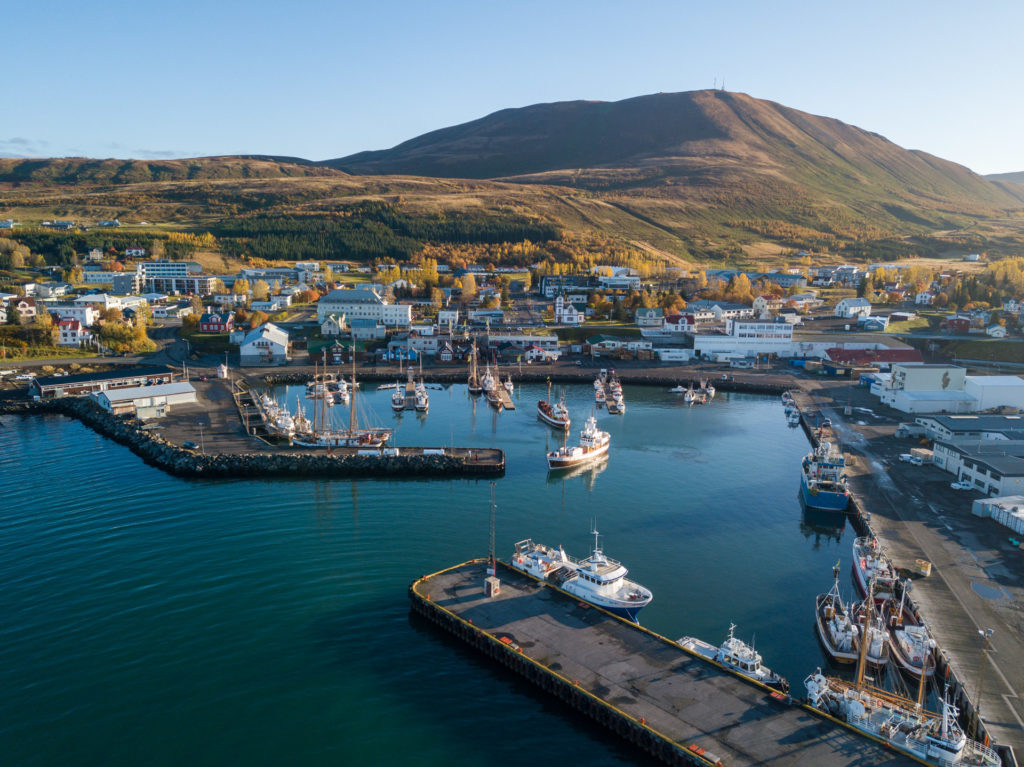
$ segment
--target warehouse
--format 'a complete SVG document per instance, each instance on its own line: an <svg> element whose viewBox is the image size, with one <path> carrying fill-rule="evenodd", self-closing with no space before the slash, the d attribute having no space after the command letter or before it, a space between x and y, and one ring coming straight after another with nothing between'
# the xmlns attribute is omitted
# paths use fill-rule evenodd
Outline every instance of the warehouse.
<svg viewBox="0 0 1024 767"><path fill-rule="evenodd" d="M29 385L30 394L43 398L51 398L81 395L111 389L117 389L144 385L169 383L174 381L174 373L165 367L151 366L147 367L122 368L110 371L60 376L51 376L36 378Z"/></svg>
<svg viewBox="0 0 1024 767"><path fill-rule="evenodd" d="M114 415L136 415L140 418L158 418L165 416L168 409L176 405L196 403L196 391L189 382L179 382L166 384L102 391L93 395L99 405Z"/></svg>
<svg viewBox="0 0 1024 767"><path fill-rule="evenodd" d="M955 475L961 481L969 482L979 491L988 494L998 496L1024 492L1024 440L999 440L982 439L974 440L939 441L934 444L933 464Z"/></svg>

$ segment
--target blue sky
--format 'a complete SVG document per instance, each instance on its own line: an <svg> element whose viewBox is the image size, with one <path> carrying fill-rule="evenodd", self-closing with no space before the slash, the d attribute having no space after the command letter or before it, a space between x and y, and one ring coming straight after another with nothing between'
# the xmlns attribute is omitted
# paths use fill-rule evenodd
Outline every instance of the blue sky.
<svg viewBox="0 0 1024 767"><path fill-rule="evenodd" d="M497 3L477 2L253 2L77 3L40 1L8 4L4 12L4 57L8 78L0 123L0 155L158 158L243 153L290 155L319 160L390 146L427 131L470 120L502 108L571 99L615 100L653 92L695 90L724 81L726 88L845 121L882 134L904 147L925 150L983 173L1024 170L1024 54L1021 50L1024 4L1020 0L987 2L860 2L848 4L779 2L533 2Z"/></svg>

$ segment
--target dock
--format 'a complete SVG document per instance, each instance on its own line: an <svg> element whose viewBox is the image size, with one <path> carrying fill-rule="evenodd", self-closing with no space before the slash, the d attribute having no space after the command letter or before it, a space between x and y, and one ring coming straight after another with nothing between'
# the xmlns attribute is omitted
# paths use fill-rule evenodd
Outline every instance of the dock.
<svg viewBox="0 0 1024 767"><path fill-rule="evenodd" d="M502 408L509 410L515 410L516 408L511 396L504 386L499 383L498 390L499 398Z"/></svg>
<svg viewBox="0 0 1024 767"><path fill-rule="evenodd" d="M487 561L480 558L416 580L408 590L414 610L666 764L795 767L862 765L909 766L921 763L769 688L743 678L657 634L584 603L566 593L499 562L500 592L494 597L484 596ZM802 680L790 680L796 688Z"/></svg>

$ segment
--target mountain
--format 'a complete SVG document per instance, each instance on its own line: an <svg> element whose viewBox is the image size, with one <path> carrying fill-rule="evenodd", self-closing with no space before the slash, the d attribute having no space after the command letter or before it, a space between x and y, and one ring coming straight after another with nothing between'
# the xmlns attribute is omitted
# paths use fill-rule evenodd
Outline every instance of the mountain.
<svg viewBox="0 0 1024 767"><path fill-rule="evenodd" d="M1003 182L1008 182L1018 184L1024 184L1024 172L1007 172L1009 173L988 174L984 177L992 181Z"/></svg>
<svg viewBox="0 0 1024 767"><path fill-rule="evenodd" d="M252 155L209 157L174 160L137 160L70 158L30 159L0 158L0 183L32 184L83 185L87 184L108 185L194 180L342 176L339 171L299 158Z"/></svg>
<svg viewBox="0 0 1024 767"><path fill-rule="evenodd" d="M738 93L706 90L643 96L616 102L572 101L503 110L474 121L425 134L387 150L366 152L323 162L327 166L355 174L397 174L465 178L509 178L517 181L557 183L587 188L629 190L678 183L744 189L763 181L782 193L838 203L871 208L894 206L893 215L915 217L915 210L898 210L903 205L962 209L1016 207L1020 202L1000 187L964 167L923 152L905 150L879 135L831 118L817 116Z"/></svg>

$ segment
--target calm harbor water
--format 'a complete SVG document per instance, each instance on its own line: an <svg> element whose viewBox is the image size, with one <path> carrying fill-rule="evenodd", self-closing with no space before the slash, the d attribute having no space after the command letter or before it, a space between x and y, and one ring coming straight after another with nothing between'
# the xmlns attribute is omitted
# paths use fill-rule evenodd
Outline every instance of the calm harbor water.
<svg viewBox="0 0 1024 767"><path fill-rule="evenodd" d="M188 481L167 476L73 421L49 418L5 418L0 429L0 739L0 762L13 765L418 764L512 763L526 754L567 754L588 764L645 764L643 756L410 615L406 591L414 577L487 553L490 483L483 481ZM560 479L548 475L542 453L561 438L535 420L541 385L517 389L518 412L494 413L481 398L473 407L462 385L431 393L430 415L391 415L389 394L369 387L364 400L385 424L398 423L396 444L500 446L507 451L508 474L496 483L498 556L507 559L516 540L532 537L584 557L595 516L608 554L623 561L656 598L640 617L645 626L673 638L689 633L720 642L731 620L796 687L823 659L813 632L813 599L829 587L832 564L841 557L847 571L852 530L808 527L798 500L798 462L809 446L800 430L788 428L777 398L721 394L708 406L686 408L676 394L627 386L625 416L597 415L612 437L611 457L592 471ZM591 407L592 388L568 388L574 439ZM275 392L294 406L300 387Z"/></svg>

